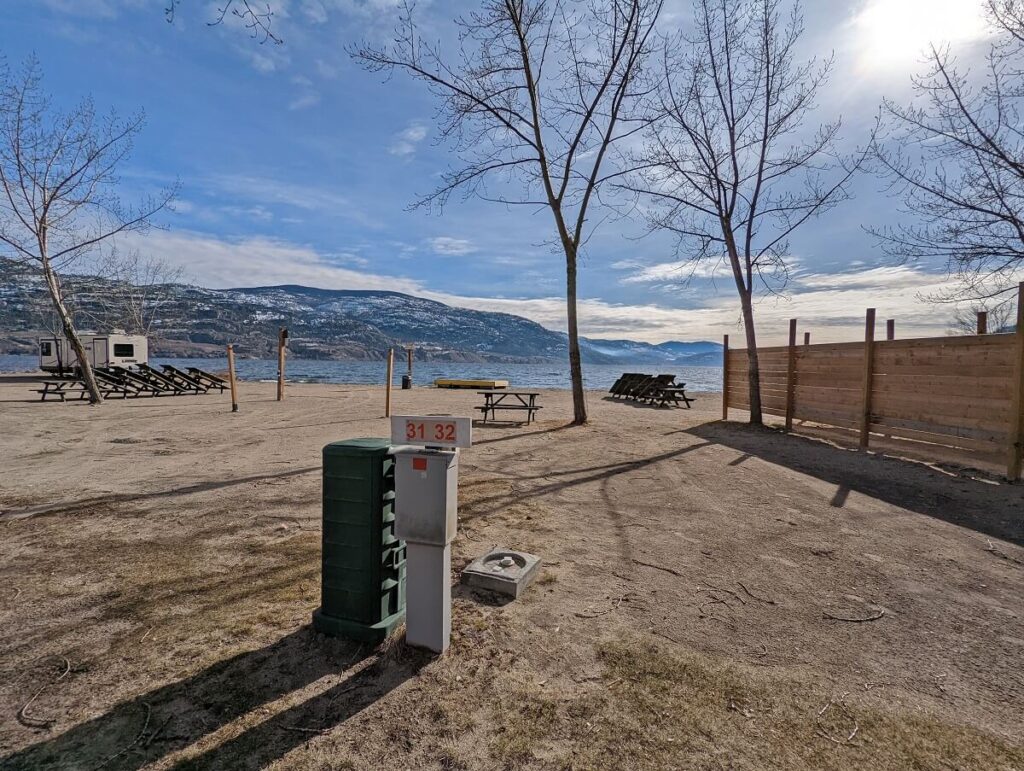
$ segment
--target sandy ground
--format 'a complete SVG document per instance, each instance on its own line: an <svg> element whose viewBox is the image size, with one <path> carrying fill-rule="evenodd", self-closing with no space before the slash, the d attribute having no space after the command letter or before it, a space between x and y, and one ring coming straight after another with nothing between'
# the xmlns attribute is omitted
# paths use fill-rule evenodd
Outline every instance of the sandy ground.
<svg viewBox="0 0 1024 771"><path fill-rule="evenodd" d="M589 395L592 425L568 428L569 394L544 392L542 420L531 426L480 427L462 459L456 569L496 544L535 552L546 562L542 576L523 598L507 605L456 587L452 650L437 660L394 641L376 650L316 635L308 621L319 600L320 447L331 440L388 434L381 388L296 384L278 404L270 384L243 384L241 412L232 415L227 394L110 402L100 407L31 401L28 382L4 377L0 392L0 768L432 768L436 769L889 768L1024 769L1024 489L718 420L718 397L701 397L692 410L657 410ZM470 414L475 393L416 389L395 394L395 412Z"/></svg>

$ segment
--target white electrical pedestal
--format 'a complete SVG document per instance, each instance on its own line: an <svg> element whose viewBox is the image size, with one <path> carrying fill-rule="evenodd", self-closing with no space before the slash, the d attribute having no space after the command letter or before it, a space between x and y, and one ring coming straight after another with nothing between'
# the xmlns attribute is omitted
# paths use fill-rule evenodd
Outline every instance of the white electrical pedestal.
<svg viewBox="0 0 1024 771"><path fill-rule="evenodd" d="M399 446L395 448L395 535L406 542L407 567L406 620L406 642L441 654L449 647L451 627L451 545L457 530L458 448L471 446L471 419L440 416L407 417L392 417L392 441Z"/></svg>

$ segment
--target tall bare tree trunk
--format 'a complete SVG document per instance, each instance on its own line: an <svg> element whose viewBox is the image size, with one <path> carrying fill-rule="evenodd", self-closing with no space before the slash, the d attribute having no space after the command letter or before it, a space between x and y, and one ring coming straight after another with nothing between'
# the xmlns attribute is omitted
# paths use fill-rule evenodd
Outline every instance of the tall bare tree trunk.
<svg viewBox="0 0 1024 771"><path fill-rule="evenodd" d="M569 359L572 393L573 397L574 425L581 425L586 423L588 419L583 381L580 349L579 344L577 312L577 267L575 250L567 247L566 252L567 284L567 314Z"/></svg>
<svg viewBox="0 0 1024 771"><path fill-rule="evenodd" d="M63 333L69 341L76 355L81 375L89 392L91 404L99 404L103 401L91 364L72 321L71 316L64 301L58 278L53 270L49 260L44 258L43 265L43 271L45 280L62 327ZM60 340L57 344L58 352L60 349Z"/></svg>
<svg viewBox="0 0 1024 771"><path fill-rule="evenodd" d="M750 414L749 424L754 425L763 425L763 420L760 387L759 363L753 314L751 291L740 291L742 315L744 326L748 357L748 379Z"/></svg>

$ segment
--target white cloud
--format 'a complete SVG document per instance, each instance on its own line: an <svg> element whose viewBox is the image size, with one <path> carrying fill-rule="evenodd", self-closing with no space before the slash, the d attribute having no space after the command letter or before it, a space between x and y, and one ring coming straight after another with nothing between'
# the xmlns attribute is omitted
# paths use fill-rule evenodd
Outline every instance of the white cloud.
<svg viewBox="0 0 1024 771"><path fill-rule="evenodd" d="M420 281L355 269L370 267L365 257L347 251L328 256L310 247L262 237L226 240L189 231L155 231L145 236L134 234L123 239L130 246L184 268L187 279L208 287L254 286L293 283L332 289L367 289L399 291L461 307L522 315L552 329L566 329L564 298L558 294L541 298L497 298L471 297L431 290ZM790 299L771 298L759 301L755 310L761 344L783 344L791 317L798 318L800 332L810 331L815 342L860 340L863 334L864 311L868 306L877 308L879 322L895 317L898 337L943 335L953 314L953 307L923 302L918 296L938 291L946 285L942 277L904 266L828 276L817 274L795 278ZM579 304L581 333L592 337L624 337L653 342L668 340L721 339L722 334L739 334L739 311L732 292L724 291L703 299L703 307L677 309L651 304L620 304L592 298L583 298Z"/></svg>
<svg viewBox="0 0 1024 771"><path fill-rule="evenodd" d="M263 222L268 222L274 219L272 212L261 205L247 207L237 206L225 206L220 209L224 214L235 217L244 217Z"/></svg>
<svg viewBox="0 0 1024 771"><path fill-rule="evenodd" d="M338 70L336 66L322 59L317 59L315 62L316 69L319 76L325 79L334 79L338 74Z"/></svg>
<svg viewBox="0 0 1024 771"><path fill-rule="evenodd" d="M243 50L242 53L252 67L258 72L265 74L273 73L278 69L280 62L278 58L264 54L261 50Z"/></svg>
<svg viewBox="0 0 1024 771"><path fill-rule="evenodd" d="M218 198L229 197L267 206L285 206L344 218L371 228L378 228L380 224L352 202L349 198L332 189L288 182L276 177L239 174L217 174L201 180L207 190Z"/></svg>
<svg viewBox="0 0 1024 771"><path fill-rule="evenodd" d="M880 73L897 71L902 75L912 70L930 45L959 44L970 43L983 39L991 33L985 21L982 0L867 0L855 14L849 23L851 49L855 52L858 70L863 73Z"/></svg>
<svg viewBox="0 0 1024 771"><path fill-rule="evenodd" d="M420 123L414 123L398 134L395 140L388 149L389 154L399 156L406 156L414 153L418 145L427 135L427 127Z"/></svg>
<svg viewBox="0 0 1024 771"><path fill-rule="evenodd" d="M450 256L459 256L468 254L476 251L476 248L470 240L448 237L436 237L430 240L430 246L435 253Z"/></svg>
<svg viewBox="0 0 1024 771"><path fill-rule="evenodd" d="M103 18L115 18L118 14L118 3L111 0L42 0L42 4L54 12L84 17Z"/></svg>
<svg viewBox="0 0 1024 771"><path fill-rule="evenodd" d="M714 259L708 259L695 262L686 260L661 263L642 267L635 263L624 261L612 265L624 269L640 269L635 272L621 279L620 283L626 284L639 283L661 283L670 282L680 284L694 278L713 278L729 275L729 267L723 261Z"/></svg>
<svg viewBox="0 0 1024 771"><path fill-rule="evenodd" d="M306 109L319 103L321 98L320 93L314 88L313 83L307 76L296 76L291 78L291 82L296 88L296 96L289 102L288 109L291 111Z"/></svg>
<svg viewBox="0 0 1024 771"><path fill-rule="evenodd" d="M326 23L328 19L328 14L326 9L320 0L305 0L301 7L301 11L309 22L317 25Z"/></svg>
<svg viewBox="0 0 1024 771"><path fill-rule="evenodd" d="M309 108L319 103L321 98L319 93L312 91L308 91L299 95L289 102L288 107L289 111L295 111Z"/></svg>
<svg viewBox="0 0 1024 771"><path fill-rule="evenodd" d="M332 289L361 289L390 290L417 294L422 293L421 285L411 280L373 274L334 265L323 255L308 246L297 245L271 238L256 237L227 240L188 231L154 231L145 235L132 234L123 239L129 246L183 268L186 279L202 286L220 288L294 283ZM340 254L339 259L351 262L350 255Z"/></svg>

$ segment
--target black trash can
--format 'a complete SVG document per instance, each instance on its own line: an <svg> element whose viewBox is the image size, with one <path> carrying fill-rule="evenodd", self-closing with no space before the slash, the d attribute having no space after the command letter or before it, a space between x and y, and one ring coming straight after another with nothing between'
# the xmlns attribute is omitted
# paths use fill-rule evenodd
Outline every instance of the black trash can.
<svg viewBox="0 0 1024 771"><path fill-rule="evenodd" d="M402 382L401 386L402 390L407 390L411 389L412 385L412 376L408 374L402 376Z"/></svg>

